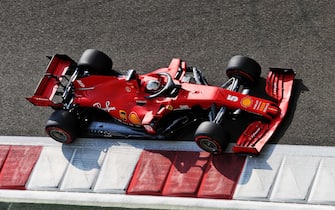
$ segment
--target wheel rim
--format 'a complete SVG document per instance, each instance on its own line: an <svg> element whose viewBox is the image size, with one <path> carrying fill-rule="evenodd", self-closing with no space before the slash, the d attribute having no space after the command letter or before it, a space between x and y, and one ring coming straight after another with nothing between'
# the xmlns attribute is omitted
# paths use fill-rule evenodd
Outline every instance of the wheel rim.
<svg viewBox="0 0 335 210"><path fill-rule="evenodd" d="M199 145L202 149L203 149L208 152L213 153L215 154L219 152L220 149L217 144L210 139L206 138L201 138L197 141Z"/></svg>
<svg viewBox="0 0 335 210"><path fill-rule="evenodd" d="M63 130L56 128L51 128L49 131L49 133L50 137L57 141L62 142L67 142L69 139L69 137L67 133Z"/></svg>

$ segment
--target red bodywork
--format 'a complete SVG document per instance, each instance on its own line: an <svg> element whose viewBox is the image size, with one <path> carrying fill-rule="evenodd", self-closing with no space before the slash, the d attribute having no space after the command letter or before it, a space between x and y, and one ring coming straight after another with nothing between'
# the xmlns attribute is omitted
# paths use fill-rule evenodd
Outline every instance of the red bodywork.
<svg viewBox="0 0 335 210"><path fill-rule="evenodd" d="M131 126L143 126L148 133L156 133L155 128L151 125L153 119L159 119L171 111L182 109L189 109L195 106L199 106L203 109L210 109L211 105L214 104L219 107L223 106L231 110L240 109L258 115L262 116L267 119L271 123L263 123L259 121L253 123L246 129L237 142L236 146L233 147L233 151L237 153L247 153L258 154L264 145L269 139L285 116L287 110L295 72L287 70L286 72L276 69L271 69L267 79L266 92L275 99L275 102L214 86L208 86L183 82L182 79L186 71L186 63L178 59L173 59L167 68L161 68L148 74L138 75L134 78L129 80L126 75L116 76L107 76L93 75L77 79L73 81L74 89L74 97L72 103L82 107L95 107L103 110L107 112L115 119ZM63 78L69 67L73 62L69 57L56 55L51 60L45 75L40 82L33 96L27 99L35 105L40 106L61 107L65 104L53 102L53 98L57 91L60 82ZM167 78L157 74L164 72L170 74L175 84L181 87L177 95L173 97L168 97L146 98L151 94L145 88L149 80L159 80L162 84L166 83Z"/></svg>

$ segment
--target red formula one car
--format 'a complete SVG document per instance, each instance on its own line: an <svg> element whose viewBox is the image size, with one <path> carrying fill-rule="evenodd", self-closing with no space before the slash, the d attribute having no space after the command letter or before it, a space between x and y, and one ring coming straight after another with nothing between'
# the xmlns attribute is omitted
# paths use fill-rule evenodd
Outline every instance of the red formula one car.
<svg viewBox="0 0 335 210"><path fill-rule="evenodd" d="M188 126L196 124L197 128L194 135L195 142L204 150L214 154L220 154L226 147L229 141L227 133L222 122L224 118L228 118L243 113L249 113L258 117L256 121L251 122L242 133L232 150L236 153L258 154L282 121L287 111L295 74L292 69L271 68L266 81L266 93L273 99L269 100L250 95L249 90L259 79L261 71L259 64L251 58L240 56L233 56L227 66L226 73L229 79L220 87L209 85L199 69L195 67L188 67L185 62L179 59L173 59L168 67L158 69L152 72L141 75L137 74L135 70L130 70L124 75L112 69L113 62L105 53L92 49L87 49L77 63L66 55L56 55L52 57L46 71L33 96L26 99L37 106L50 106L55 110L47 122L46 127L47 134L57 141L64 143L71 143L76 137L83 136L119 138L170 139L180 132L186 131Z"/></svg>

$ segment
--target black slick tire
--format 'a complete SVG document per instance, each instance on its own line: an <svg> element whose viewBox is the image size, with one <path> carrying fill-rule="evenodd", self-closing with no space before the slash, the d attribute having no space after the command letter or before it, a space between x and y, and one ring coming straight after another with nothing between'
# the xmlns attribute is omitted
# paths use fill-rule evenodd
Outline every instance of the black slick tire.
<svg viewBox="0 0 335 210"><path fill-rule="evenodd" d="M68 144L75 140L77 136L78 132L77 131L77 120L73 115L73 114L67 111L63 110L55 110L49 118L46 124L45 130L48 135L55 140L61 143L65 143Z"/></svg>
<svg viewBox="0 0 335 210"><path fill-rule="evenodd" d="M195 141L199 147L206 151L215 155L221 154L226 148L227 147L229 142L227 133L224 130L222 126L209 121L205 121L200 124L195 132Z"/></svg>
<svg viewBox="0 0 335 210"><path fill-rule="evenodd" d="M77 64L79 68L87 70L92 74L105 75L115 74L116 73L113 69L112 71L113 66L113 62L111 58L109 56L102 52L95 49L88 49L84 51L84 52L81 56Z"/></svg>
<svg viewBox="0 0 335 210"><path fill-rule="evenodd" d="M259 80L261 72L261 67L256 61L251 58L239 55L237 55L232 57L229 61L226 69L226 73L229 78L234 77L241 79L242 79L242 83L244 83L243 85L251 86L257 82Z"/></svg>

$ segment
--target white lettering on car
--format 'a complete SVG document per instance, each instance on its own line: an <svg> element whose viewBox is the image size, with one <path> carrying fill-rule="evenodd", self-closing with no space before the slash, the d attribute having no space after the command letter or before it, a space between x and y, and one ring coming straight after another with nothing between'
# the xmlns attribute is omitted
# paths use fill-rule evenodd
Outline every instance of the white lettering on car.
<svg viewBox="0 0 335 210"><path fill-rule="evenodd" d="M95 107L105 111L108 112L116 110L116 108L114 106L110 107L110 101L106 101L105 103L105 107L102 107L101 103L97 102L93 104L93 107Z"/></svg>
<svg viewBox="0 0 335 210"><path fill-rule="evenodd" d="M233 96L229 94L228 93L227 100L231 101L236 102L238 101L238 97L237 96Z"/></svg>

